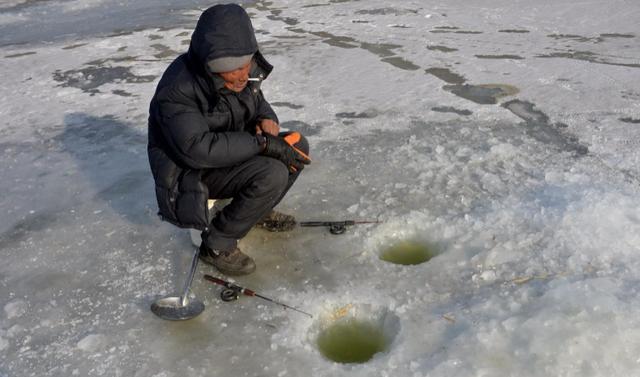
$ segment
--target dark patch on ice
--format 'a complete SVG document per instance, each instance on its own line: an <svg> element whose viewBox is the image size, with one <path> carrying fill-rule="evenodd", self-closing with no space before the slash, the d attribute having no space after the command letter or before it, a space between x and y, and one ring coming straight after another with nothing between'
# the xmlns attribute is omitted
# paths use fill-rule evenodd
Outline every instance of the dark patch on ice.
<svg viewBox="0 0 640 377"><path fill-rule="evenodd" d="M549 54L541 55L536 55L536 57L541 58L564 58L585 61L592 63L608 65L629 67L634 68L640 68L640 64L630 63L617 63L608 61L602 58L598 55L592 52L588 51L569 51L565 52L558 52Z"/></svg>
<svg viewBox="0 0 640 377"><path fill-rule="evenodd" d="M502 54L504 55L475 55L476 58L483 59L497 59L516 60L520 60L524 59L524 58L518 55Z"/></svg>
<svg viewBox="0 0 640 377"><path fill-rule="evenodd" d="M306 136L310 136L318 134L320 131L321 127L317 125L311 125L305 122L295 120L293 121L286 121L281 123L281 127L285 128L292 131L297 131L301 133Z"/></svg>
<svg viewBox="0 0 640 377"><path fill-rule="evenodd" d="M27 8L40 3L45 3L51 0L25 0L21 2L20 3L7 5L1 5L0 3L0 12L10 12L21 11Z"/></svg>
<svg viewBox="0 0 640 377"><path fill-rule="evenodd" d="M459 27L451 26L436 26L435 29L444 30L457 30L461 29Z"/></svg>
<svg viewBox="0 0 640 377"><path fill-rule="evenodd" d="M274 15L271 15L267 16L268 19L276 21L281 21L288 25L289 25L293 26L298 24L299 22L297 19L289 17L281 17Z"/></svg>
<svg viewBox="0 0 640 377"><path fill-rule="evenodd" d="M419 69L420 67L408 60L396 55L396 54L393 50L403 47L399 45L381 43L377 44L362 42L350 37L334 35L330 33L322 31L320 32L309 32L303 29L293 28L289 28L290 31L297 33L307 33L322 38L322 42L330 45L336 47L349 49L360 48L372 53L382 58L381 61L392 65L397 68L410 71Z"/></svg>
<svg viewBox="0 0 640 377"><path fill-rule="evenodd" d="M605 40L601 37L587 37L579 35L569 34L551 34L546 36L557 40L569 40L578 42L583 43L588 42L599 43L604 41Z"/></svg>
<svg viewBox="0 0 640 377"><path fill-rule="evenodd" d="M389 44L377 44L362 42L360 45L360 47L380 57L389 57L395 55L394 49L397 49L402 47L401 45Z"/></svg>
<svg viewBox="0 0 640 377"><path fill-rule="evenodd" d="M442 88L460 97L474 102L480 104L496 104L499 98L515 94L520 91L517 88L510 85L500 84L485 84L475 85L464 84L460 85L447 85Z"/></svg>
<svg viewBox="0 0 640 377"><path fill-rule="evenodd" d="M420 69L420 67L416 65L412 62L408 60L401 57L395 56L394 57L390 57L381 59L382 62L388 63L398 68L409 71L414 71Z"/></svg>
<svg viewBox="0 0 640 377"><path fill-rule="evenodd" d="M125 51L128 47L129 46L123 46L119 48L118 47L117 52L121 52Z"/></svg>
<svg viewBox="0 0 640 377"><path fill-rule="evenodd" d="M343 112L335 114L336 118L351 119L369 119L377 117L378 113L377 115L375 112L364 111L366 112L355 113L357 112Z"/></svg>
<svg viewBox="0 0 640 377"><path fill-rule="evenodd" d="M499 30L499 32L504 33L530 33L530 31L529 30L519 29L501 29L503 30Z"/></svg>
<svg viewBox="0 0 640 377"><path fill-rule="evenodd" d="M86 66L101 66L105 65L112 66L112 63L127 62L134 62L139 58L136 56L120 56L118 57L111 57L102 59L98 59L90 61L85 63Z"/></svg>
<svg viewBox="0 0 640 377"><path fill-rule="evenodd" d="M417 10L409 9L401 9L389 7L385 7L387 8L365 9L354 12L357 14L362 15L392 15L396 16L410 14L417 14L418 12Z"/></svg>
<svg viewBox="0 0 640 377"><path fill-rule="evenodd" d="M11 229L0 235L0 249L4 249L13 246L26 239L31 235L35 235L37 233L45 230L56 222L58 218L57 213L48 212L42 213L35 213L27 216L16 224Z"/></svg>
<svg viewBox="0 0 640 377"><path fill-rule="evenodd" d="M427 46L427 48L428 50L445 52L445 53L457 51L459 50L455 48L450 48L446 46L438 45L429 45L431 46Z"/></svg>
<svg viewBox="0 0 640 377"><path fill-rule="evenodd" d="M149 75L144 75L140 76L136 75L131 72L131 67L118 66L114 67L89 67L82 69L63 71L58 70L53 73L53 80L61 83L60 86L65 87L74 87L90 93L95 92L97 88L107 83L125 82L128 83L145 83L154 81L157 76Z"/></svg>
<svg viewBox="0 0 640 377"><path fill-rule="evenodd" d="M290 108L295 110L304 108L304 106L303 105L299 105L287 102L272 102L271 104L272 106L281 107L285 107Z"/></svg>
<svg viewBox="0 0 640 377"><path fill-rule="evenodd" d="M154 44L149 47L155 48L154 49L160 52L156 53L158 54L154 54L154 57L161 59L169 57L176 57L181 54L181 53L174 50L165 45L159 44Z"/></svg>
<svg viewBox="0 0 640 377"><path fill-rule="evenodd" d="M425 70L425 72L434 76L441 80L442 80L450 84L462 84L466 82L466 78L465 77L454 72L447 68L442 68L434 67Z"/></svg>
<svg viewBox="0 0 640 377"><path fill-rule="evenodd" d="M623 91L621 92L622 98L627 99L636 100L640 101L640 93L638 93L631 91Z"/></svg>
<svg viewBox="0 0 640 377"><path fill-rule="evenodd" d="M154 34L150 34L148 37L148 39L154 41L152 40L157 40L165 38L163 36Z"/></svg>
<svg viewBox="0 0 640 377"><path fill-rule="evenodd" d="M337 47L349 49L358 48L360 43L353 38L344 36L337 36L327 32L321 31L323 32L310 32L310 34L323 38L322 42L332 46ZM301 29L291 29L291 31L297 30L303 32L307 32Z"/></svg>
<svg viewBox="0 0 640 377"><path fill-rule="evenodd" d="M305 39L305 37L304 36L292 35L273 35L273 38L280 39L288 40L289 39Z"/></svg>
<svg viewBox="0 0 640 377"><path fill-rule="evenodd" d="M394 25L389 25L390 27L394 28L409 29L413 27L402 24L392 24Z"/></svg>
<svg viewBox="0 0 640 377"><path fill-rule="evenodd" d="M631 38L635 38L635 35L633 34L629 34L611 33L603 33L605 34L600 34L600 37L605 38L626 38L630 39Z"/></svg>
<svg viewBox="0 0 640 377"><path fill-rule="evenodd" d="M130 93L123 90L112 90L112 92L113 94L125 97L130 97L134 95Z"/></svg>
<svg viewBox="0 0 640 377"><path fill-rule="evenodd" d="M541 111L536 109L534 104L529 102L518 100L512 100L501 105L525 121L525 127L527 135L541 142L555 146L562 150L575 153L578 155L584 155L588 153L588 147L580 143L578 138L573 136L564 134L560 129L567 127L561 123L552 124L548 116Z"/></svg>
<svg viewBox="0 0 640 377"><path fill-rule="evenodd" d="M316 7L329 6L332 4L328 3L326 4L311 4L302 6L302 8L309 8Z"/></svg>
<svg viewBox="0 0 640 377"><path fill-rule="evenodd" d="M283 22L288 25L293 26L298 24L299 20L294 18L288 17L284 17L280 16L282 13L282 9L271 8L272 2L258 2L249 5L248 7L254 7L258 10L271 13L270 15L267 15L267 18L274 21L279 21Z"/></svg>
<svg viewBox="0 0 640 377"><path fill-rule="evenodd" d="M449 29L445 29L439 28L441 29L430 30L430 33L441 34L451 33L462 34L483 34L483 32L481 31L471 31L463 30Z"/></svg>
<svg viewBox="0 0 640 377"><path fill-rule="evenodd" d="M468 110L460 110L453 107L445 106L441 106L439 107L435 107L431 108L432 111L446 113L454 113L459 115L466 116L472 115L472 112Z"/></svg>
<svg viewBox="0 0 640 377"><path fill-rule="evenodd" d="M5 56L5 58L14 58L26 56L33 55L37 53L38 52L30 51L28 52L20 53L8 55Z"/></svg>
<svg viewBox="0 0 640 377"><path fill-rule="evenodd" d="M175 37L180 37L189 36L192 34L188 31L185 31L181 32L175 35Z"/></svg>
<svg viewBox="0 0 640 377"><path fill-rule="evenodd" d="M624 117L626 118L619 118L620 121L627 123L636 124L640 124L640 119L637 119L629 117Z"/></svg>
<svg viewBox="0 0 640 377"><path fill-rule="evenodd" d="M132 35L134 32L140 30L138 29L120 29L118 30L114 30L110 35L109 33L108 37L112 37L125 36Z"/></svg>
<svg viewBox="0 0 640 377"><path fill-rule="evenodd" d="M61 48L64 50L69 50L84 46L88 44L89 43L78 43L76 44L69 45Z"/></svg>

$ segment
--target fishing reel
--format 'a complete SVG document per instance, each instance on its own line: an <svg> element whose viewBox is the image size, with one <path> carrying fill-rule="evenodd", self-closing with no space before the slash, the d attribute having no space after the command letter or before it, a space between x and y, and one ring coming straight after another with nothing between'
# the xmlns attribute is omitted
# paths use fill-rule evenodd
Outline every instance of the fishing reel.
<svg viewBox="0 0 640 377"><path fill-rule="evenodd" d="M238 299L240 294L240 290L232 288L226 288L221 291L220 296L223 301L228 302L234 301Z"/></svg>
<svg viewBox="0 0 640 377"><path fill-rule="evenodd" d="M347 228L345 224L333 224L329 226L329 230L331 234L337 235L345 233L345 232Z"/></svg>

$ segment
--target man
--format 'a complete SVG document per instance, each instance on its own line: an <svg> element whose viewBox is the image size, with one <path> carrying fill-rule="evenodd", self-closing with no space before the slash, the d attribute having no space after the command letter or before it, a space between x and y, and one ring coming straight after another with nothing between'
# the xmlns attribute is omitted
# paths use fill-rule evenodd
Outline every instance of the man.
<svg viewBox="0 0 640 377"><path fill-rule="evenodd" d="M161 218L178 226L203 230L199 258L225 274L234 275L250 274L256 268L253 259L238 249L236 241L246 235L253 226L259 223L272 230L289 230L295 223L294 217L271 210L281 200L309 160L307 140L297 134L279 134L278 118L260 90L260 83L267 78L273 67L268 63L259 51L250 19L244 9L234 4L212 6L202 14L193 33L188 52L175 59L163 74L150 105L148 154ZM231 202L211 220L206 204L208 198L232 198Z"/></svg>

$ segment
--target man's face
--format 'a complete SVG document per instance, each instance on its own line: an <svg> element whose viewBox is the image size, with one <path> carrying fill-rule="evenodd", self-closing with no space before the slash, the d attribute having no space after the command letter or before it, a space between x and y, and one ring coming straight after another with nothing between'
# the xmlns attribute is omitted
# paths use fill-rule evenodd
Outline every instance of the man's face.
<svg viewBox="0 0 640 377"><path fill-rule="evenodd" d="M225 82L224 86L228 89L235 92L241 92L246 86L248 81L250 68L251 68L251 61L245 65L233 71L218 73L223 78Z"/></svg>

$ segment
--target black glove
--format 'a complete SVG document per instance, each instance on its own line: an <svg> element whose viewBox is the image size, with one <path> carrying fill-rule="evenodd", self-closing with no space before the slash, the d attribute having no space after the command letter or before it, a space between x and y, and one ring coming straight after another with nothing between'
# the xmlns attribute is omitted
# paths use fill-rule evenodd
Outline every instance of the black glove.
<svg viewBox="0 0 640 377"><path fill-rule="evenodd" d="M264 133L263 135L266 141L263 150L260 154L280 160L293 172L300 171L304 168L304 165L308 165L311 161L304 155L298 152L296 148L292 147L283 138Z"/></svg>

